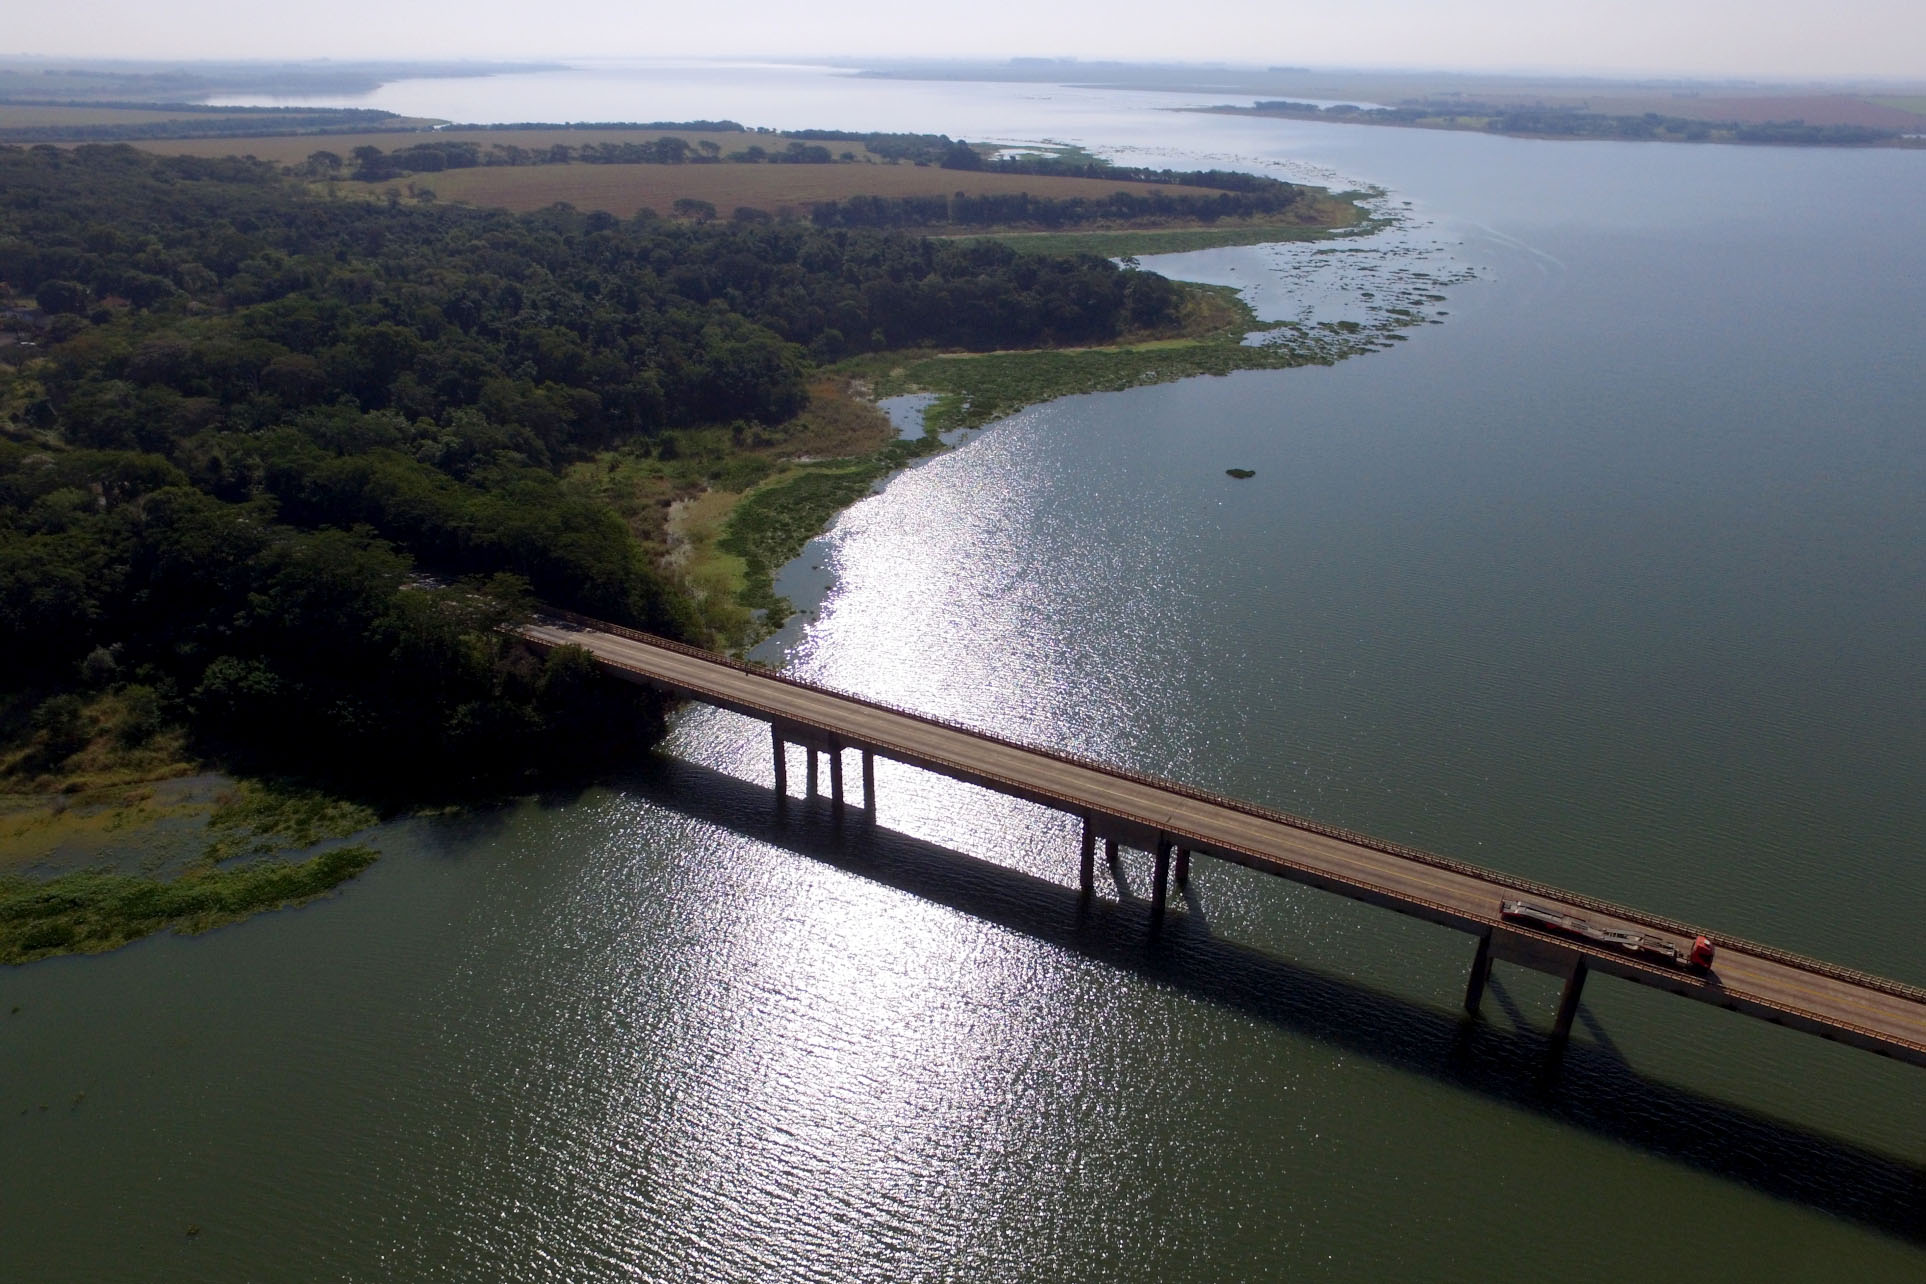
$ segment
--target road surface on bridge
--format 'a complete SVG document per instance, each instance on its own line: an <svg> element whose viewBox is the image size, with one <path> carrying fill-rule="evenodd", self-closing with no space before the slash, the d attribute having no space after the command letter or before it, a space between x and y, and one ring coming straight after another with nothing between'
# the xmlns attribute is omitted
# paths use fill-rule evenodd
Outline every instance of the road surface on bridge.
<svg viewBox="0 0 1926 1284"><path fill-rule="evenodd" d="M1087 854L1092 834L1136 848L1177 847L1382 906L1482 937L1467 1003L1475 1007L1489 958L1520 963L1567 977L1569 1002L1561 1004L1561 1023L1567 1028L1586 971L1604 972L1926 1067L1926 991L1794 954L1189 788L905 711L582 617L546 617L517 631L536 646L582 646L612 675L769 722L782 741L834 752L859 749L1083 817ZM1709 973L1668 966L1577 939L1504 921L1499 902L1522 897L1608 928L1623 928L1664 936L1684 948L1702 930L1716 942L1717 957Z"/></svg>

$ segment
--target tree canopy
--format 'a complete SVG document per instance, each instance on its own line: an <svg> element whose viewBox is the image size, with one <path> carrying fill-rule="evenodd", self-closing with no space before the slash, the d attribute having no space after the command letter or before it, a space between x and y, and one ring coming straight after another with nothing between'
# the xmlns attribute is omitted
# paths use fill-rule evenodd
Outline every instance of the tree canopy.
<svg viewBox="0 0 1926 1284"><path fill-rule="evenodd" d="M607 689L579 656L528 654L495 628L535 598L677 637L693 633L690 611L613 511L563 485L561 466L605 446L711 422L781 423L805 406L813 362L890 346L993 347L1093 342L1176 317L1175 286L1095 257L1033 257L990 242L939 242L864 229L736 220L699 223L554 210L529 214L317 198L267 164L151 155L122 146L0 148L0 293L33 304L15 323L29 342L0 346L0 635L12 664L0 685L0 738L36 735L33 710L74 690L138 687L212 748L275 764L394 781L501 779L539 764L567 763L654 725L647 700Z"/></svg>

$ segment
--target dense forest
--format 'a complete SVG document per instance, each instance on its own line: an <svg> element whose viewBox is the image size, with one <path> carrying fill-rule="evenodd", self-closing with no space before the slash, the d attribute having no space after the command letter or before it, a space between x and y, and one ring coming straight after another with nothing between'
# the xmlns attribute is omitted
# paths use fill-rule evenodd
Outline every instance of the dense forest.
<svg viewBox="0 0 1926 1284"><path fill-rule="evenodd" d="M97 724L87 712L111 698L116 734L132 743L174 724L227 761L416 793L523 779L536 763L562 768L651 730L644 697L602 681L572 652L535 657L495 630L536 598L679 637L695 631L688 609L612 511L563 487L560 467L613 443L671 451L676 427L720 423L780 425L804 407L813 363L880 348L1082 344L1174 320L1180 295L1168 281L1096 258L1021 255L991 242L942 243L873 231L762 223L700 224L552 210L534 215L318 198L268 164L150 155L121 146L0 148L0 642L9 658L0 733L19 770L51 772Z"/></svg>

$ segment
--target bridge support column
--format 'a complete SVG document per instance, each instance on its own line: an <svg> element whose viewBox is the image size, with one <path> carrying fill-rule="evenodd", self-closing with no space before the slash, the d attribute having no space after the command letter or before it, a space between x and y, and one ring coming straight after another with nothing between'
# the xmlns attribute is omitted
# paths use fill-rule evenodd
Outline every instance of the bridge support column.
<svg viewBox="0 0 1926 1284"><path fill-rule="evenodd" d="M1553 1039L1561 1044L1568 1039L1576 1016L1587 971L1586 962L1581 958L1576 961L1572 972L1565 982L1552 1032Z"/></svg>
<svg viewBox="0 0 1926 1284"><path fill-rule="evenodd" d="M786 744L779 729L772 724L771 734L774 769L774 787L779 800L787 796L787 769Z"/></svg>
<svg viewBox="0 0 1926 1284"><path fill-rule="evenodd" d="M862 752L862 784L865 810L873 816L876 810L875 799L874 752L865 748Z"/></svg>
<svg viewBox="0 0 1926 1284"><path fill-rule="evenodd" d="M804 744L807 765L806 770L805 797L813 797L817 795L819 790L819 780L817 756L817 751L812 745Z"/></svg>
<svg viewBox="0 0 1926 1284"><path fill-rule="evenodd" d="M1491 964L1491 934L1488 930L1480 936L1467 985L1464 1001L1465 1012L1475 1016L1479 1013L1482 998L1490 972Z"/></svg>
<svg viewBox="0 0 1926 1284"><path fill-rule="evenodd" d="M1115 866L1118 862L1119 856L1117 839L1112 838L1105 838L1105 857L1108 864Z"/></svg>
<svg viewBox="0 0 1926 1284"><path fill-rule="evenodd" d="M843 772L843 745L832 737L827 752L829 760L829 768L832 805L837 816L841 817L844 807Z"/></svg>
<svg viewBox="0 0 1926 1284"><path fill-rule="evenodd" d="M1172 842L1160 834L1156 843L1152 888L1152 905L1153 927L1160 926L1164 918L1167 900Z"/></svg>
<svg viewBox="0 0 1926 1284"><path fill-rule="evenodd" d="M1094 893L1094 871L1095 837L1090 819L1086 816L1083 820L1080 848L1080 894L1087 899Z"/></svg>
<svg viewBox="0 0 1926 1284"><path fill-rule="evenodd" d="M1178 847L1175 854L1176 859L1174 871L1175 884L1180 888L1187 887L1189 883L1191 850L1185 847Z"/></svg>

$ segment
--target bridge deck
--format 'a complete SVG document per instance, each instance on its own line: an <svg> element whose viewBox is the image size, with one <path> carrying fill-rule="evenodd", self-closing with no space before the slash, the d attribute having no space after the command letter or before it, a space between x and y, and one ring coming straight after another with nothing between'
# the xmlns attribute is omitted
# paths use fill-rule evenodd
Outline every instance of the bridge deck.
<svg viewBox="0 0 1926 1284"><path fill-rule="evenodd" d="M519 630L532 644L582 646L615 675L767 721L795 743L859 749L1085 817L1097 834L1143 848L1162 841L1492 939L1492 955L1567 974L1580 959L1586 967L1926 1066L1926 991L1712 932L1718 959L1709 975L1640 960L1604 947L1503 922L1498 903L1521 895L1608 927L1627 927L1688 943L1698 928L1224 798L877 704L657 639L593 622L547 619Z"/></svg>

